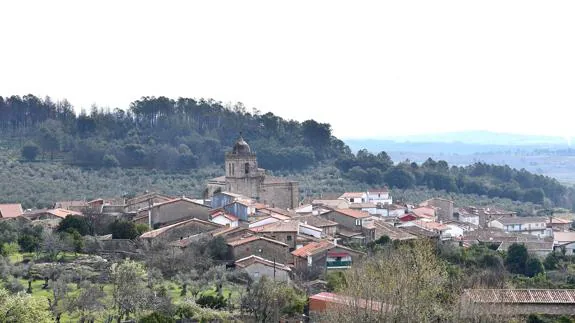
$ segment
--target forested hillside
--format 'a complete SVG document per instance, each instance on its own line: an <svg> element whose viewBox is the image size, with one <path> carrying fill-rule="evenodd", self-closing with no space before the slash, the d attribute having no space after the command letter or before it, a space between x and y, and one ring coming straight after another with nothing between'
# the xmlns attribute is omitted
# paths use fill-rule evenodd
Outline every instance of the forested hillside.
<svg viewBox="0 0 575 323"><path fill-rule="evenodd" d="M464 167L450 167L446 161L429 159L421 164L405 161L394 163L386 153L372 154L363 149L354 155L345 143L332 135L330 125L312 120L301 122L283 119L271 113L261 114L258 110L248 111L240 102L230 107L214 100L182 98L175 100L163 97L145 97L133 102L128 109L105 110L97 107L76 114L68 101L54 102L48 98L40 99L32 95L0 98L0 141L4 175L0 201L26 201L27 206L45 206L49 198L60 199L129 194L137 188L162 190L172 194L201 194L202 176L223 175L223 158L241 132L257 155L260 166L278 173L300 177L311 169L326 176L326 180L301 187L303 194L388 185L393 188L408 189L419 187L450 193L483 195L492 198L506 198L516 201L572 208L575 200L573 190L562 185L555 179L508 167L478 163ZM46 195L46 190L59 193ZM317 169L330 170L323 173ZM64 169L57 165L68 165Z"/></svg>

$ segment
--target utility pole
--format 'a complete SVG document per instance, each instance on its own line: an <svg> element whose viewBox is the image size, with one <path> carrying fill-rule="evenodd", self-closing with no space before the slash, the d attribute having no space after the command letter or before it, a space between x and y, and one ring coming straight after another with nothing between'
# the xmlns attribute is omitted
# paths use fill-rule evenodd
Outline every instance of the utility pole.
<svg viewBox="0 0 575 323"><path fill-rule="evenodd" d="M273 260L273 277L275 283L276 277L276 259L274 255Z"/></svg>

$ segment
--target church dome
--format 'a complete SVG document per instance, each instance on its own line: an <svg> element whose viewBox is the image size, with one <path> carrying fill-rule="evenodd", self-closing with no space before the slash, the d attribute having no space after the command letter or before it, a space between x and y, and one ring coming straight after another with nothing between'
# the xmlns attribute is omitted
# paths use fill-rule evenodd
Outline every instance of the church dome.
<svg viewBox="0 0 575 323"><path fill-rule="evenodd" d="M250 154L251 152L250 146L247 143L243 138L243 137L240 136L240 137L236 142L233 147L233 154L237 154L241 155Z"/></svg>

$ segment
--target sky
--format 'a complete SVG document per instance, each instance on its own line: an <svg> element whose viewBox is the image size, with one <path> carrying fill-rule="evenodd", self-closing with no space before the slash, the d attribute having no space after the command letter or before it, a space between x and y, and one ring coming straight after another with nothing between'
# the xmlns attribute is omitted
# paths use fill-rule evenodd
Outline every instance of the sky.
<svg viewBox="0 0 575 323"><path fill-rule="evenodd" d="M575 1L336 1L141 1L30 1L0 1L0 96L31 94L69 100L78 110L92 106L127 108L131 102L143 96L210 98L227 103L241 102L247 107L301 121L312 119L331 124L335 135L342 138L385 138L391 136L471 130L476 130L575 137L575 20Z"/></svg>

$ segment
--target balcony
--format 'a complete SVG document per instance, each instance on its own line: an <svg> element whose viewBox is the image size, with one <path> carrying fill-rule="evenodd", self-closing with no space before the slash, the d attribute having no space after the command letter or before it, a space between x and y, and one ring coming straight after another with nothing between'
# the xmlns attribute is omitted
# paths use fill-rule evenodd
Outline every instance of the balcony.
<svg viewBox="0 0 575 323"><path fill-rule="evenodd" d="M332 261L327 261L326 264L327 268L330 269L343 269L350 268L352 263L349 259L348 261L341 260L339 261L336 260Z"/></svg>

